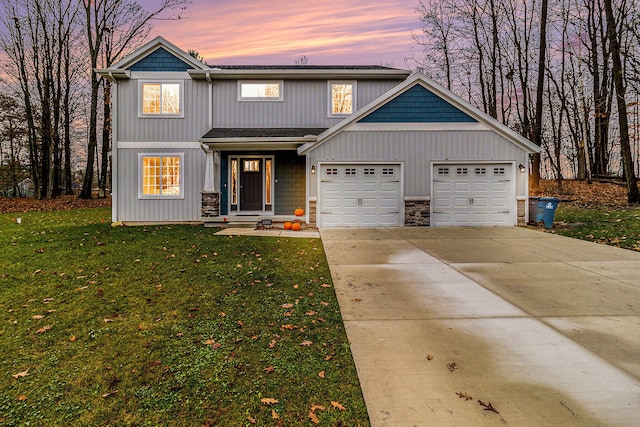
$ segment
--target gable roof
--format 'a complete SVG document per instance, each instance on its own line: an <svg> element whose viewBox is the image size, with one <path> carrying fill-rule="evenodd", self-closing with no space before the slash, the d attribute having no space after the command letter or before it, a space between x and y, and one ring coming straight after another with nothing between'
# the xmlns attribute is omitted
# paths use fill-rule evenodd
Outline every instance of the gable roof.
<svg viewBox="0 0 640 427"><path fill-rule="evenodd" d="M407 78L404 82L382 95L351 115L319 135L316 141L305 144L298 149L298 154L302 155L313 150L340 132L354 123L371 121L366 117L373 117L375 112L384 108L395 100L399 100L401 96L419 85L433 95L450 105L453 111L458 111L462 114L494 131L525 151L529 153L536 153L540 151L540 147L492 117L484 113L452 92L420 73L416 73ZM404 120L404 122L416 122L413 120ZM386 123L391 122L387 119ZM379 123L382 121L373 121Z"/></svg>
<svg viewBox="0 0 640 427"><path fill-rule="evenodd" d="M180 71L186 71L186 69L207 70L209 67L196 59L162 37L158 36L152 40L121 59L107 69L97 69L96 72L105 76L109 75L128 78L131 70L136 71L136 67L143 69L140 64L144 64L146 59L155 54L160 60L175 67L176 63L183 63L185 68ZM175 71L175 68L170 68L166 71Z"/></svg>

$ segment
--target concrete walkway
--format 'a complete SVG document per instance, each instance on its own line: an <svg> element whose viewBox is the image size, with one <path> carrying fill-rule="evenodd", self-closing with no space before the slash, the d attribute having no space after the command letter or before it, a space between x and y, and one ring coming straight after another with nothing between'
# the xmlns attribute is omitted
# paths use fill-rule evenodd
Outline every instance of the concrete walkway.
<svg viewBox="0 0 640 427"><path fill-rule="evenodd" d="M523 228L487 228L395 229L322 229L321 234L372 425L380 426L640 426L640 253L590 243Z"/></svg>

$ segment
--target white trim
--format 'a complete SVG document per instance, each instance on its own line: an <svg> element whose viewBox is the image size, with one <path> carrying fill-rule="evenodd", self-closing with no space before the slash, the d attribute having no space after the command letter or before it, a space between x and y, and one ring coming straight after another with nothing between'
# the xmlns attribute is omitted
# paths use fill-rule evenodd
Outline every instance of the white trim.
<svg viewBox="0 0 640 427"><path fill-rule="evenodd" d="M137 170L138 178L138 199L143 200L169 200L184 199L185 190L184 173L185 164L184 163L184 152L168 153L150 153L138 153L138 172ZM143 194L143 167L142 162L145 157L180 157L180 169L179 174L180 186L180 190L179 194L175 195L170 194L168 195L161 194L157 195L147 195Z"/></svg>
<svg viewBox="0 0 640 427"><path fill-rule="evenodd" d="M354 123L345 128L343 131L416 131L448 131L452 130L457 131L492 131L489 127L482 123L476 122L440 122L436 123Z"/></svg>
<svg viewBox="0 0 640 427"><path fill-rule="evenodd" d="M191 78L188 72L178 72L156 71L130 71L130 79L135 79L152 80L153 82L167 80L190 80Z"/></svg>
<svg viewBox="0 0 640 427"><path fill-rule="evenodd" d="M184 51L160 36L158 36L129 55L123 58L113 65L111 68L116 69L121 69L128 68L155 51L161 47L163 47L168 51L176 56L184 62L193 66L194 69L199 70L207 69L207 66L194 58Z"/></svg>
<svg viewBox="0 0 640 427"><path fill-rule="evenodd" d="M427 196L406 196L404 197L404 201L409 202L430 201L432 199L431 198L428 194Z"/></svg>
<svg viewBox="0 0 640 427"><path fill-rule="evenodd" d="M192 141L174 142L168 141L164 142L154 141L122 141L118 143L118 148L125 149L177 149L181 150L188 149L201 149L201 146L199 142Z"/></svg>
<svg viewBox="0 0 640 427"><path fill-rule="evenodd" d="M284 99L284 80L237 80L237 102L282 102ZM244 84L275 84L279 85L279 97L242 97L242 85Z"/></svg>
<svg viewBox="0 0 640 427"><path fill-rule="evenodd" d="M112 208L112 222L116 222L119 221L118 208L119 204L118 199L120 196L118 190L119 179L118 178L119 169L118 167L119 163L118 154L119 143L117 138L118 134L118 120L116 119L118 116L118 85L116 80L113 80L111 93L112 111L112 117L111 136L112 140L111 153L111 166Z"/></svg>
<svg viewBox="0 0 640 427"><path fill-rule="evenodd" d="M327 110L328 118L344 118L349 116L357 111L357 80L327 80ZM351 111L350 113L333 113L333 99L332 86L335 85L352 85L352 92L351 96L352 100Z"/></svg>
<svg viewBox="0 0 640 427"><path fill-rule="evenodd" d="M184 86L184 80L153 79L145 80L137 80L138 96L137 102L138 104L138 118L143 119L173 118L180 119L184 118L184 99L185 95ZM157 84L161 85L168 84L179 84L179 106L180 110L178 114L156 113L143 113L143 98L142 87L146 84Z"/></svg>
<svg viewBox="0 0 640 427"><path fill-rule="evenodd" d="M298 154L302 155L318 147L349 126L402 94L419 83L434 94L462 111L478 121L485 124L491 129L527 153L535 153L540 152L541 148L497 120L481 111L469 103L427 77L420 73L415 73L409 77L402 83L388 91L345 119L340 121L317 137L317 141L305 144L298 149Z"/></svg>

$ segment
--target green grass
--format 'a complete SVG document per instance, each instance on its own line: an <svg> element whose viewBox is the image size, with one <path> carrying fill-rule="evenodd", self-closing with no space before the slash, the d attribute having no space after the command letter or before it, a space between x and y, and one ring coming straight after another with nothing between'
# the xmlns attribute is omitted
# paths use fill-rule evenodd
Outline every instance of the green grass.
<svg viewBox="0 0 640 427"><path fill-rule="evenodd" d="M624 205L585 205L561 202L558 206L555 216L555 233L562 235L628 249L640 251L640 207L631 207Z"/></svg>
<svg viewBox="0 0 640 427"><path fill-rule="evenodd" d="M0 245L3 249L0 264L0 425L48 426L205 425L235 426L252 425L314 425L309 415L313 411L323 426L369 426L368 418L320 239L300 239L214 236L215 229L191 226L110 227L108 209L96 209L0 215ZM269 397L279 402L268 405L260 401ZM12 219L21 215L22 225Z"/></svg>

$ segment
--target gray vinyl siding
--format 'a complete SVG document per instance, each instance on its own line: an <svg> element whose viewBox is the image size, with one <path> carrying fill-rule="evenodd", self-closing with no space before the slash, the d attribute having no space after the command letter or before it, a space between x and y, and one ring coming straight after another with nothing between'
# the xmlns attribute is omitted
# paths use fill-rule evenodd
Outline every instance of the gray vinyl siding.
<svg viewBox="0 0 640 427"><path fill-rule="evenodd" d="M237 80L219 80L214 82L214 100L213 123L218 127L327 127L331 127L343 118L328 118L328 85L327 80L285 80L283 87L283 101L238 101ZM373 81L366 80L357 82L357 109L361 108L379 96L397 85L401 80L391 80Z"/></svg>
<svg viewBox="0 0 640 427"><path fill-rule="evenodd" d="M146 141L169 142L196 141L208 131L209 122L208 117L209 112L208 83L202 81L184 80L184 118L138 118L138 111L139 104L138 95L138 80L118 80L118 107L117 112L118 128L118 141L127 141L131 142Z"/></svg>
<svg viewBox="0 0 640 427"><path fill-rule="evenodd" d="M304 208L306 204L305 199L306 184L305 177L306 158L298 156L296 152L278 152L275 159L275 177L278 181L275 184L275 204L274 206L276 215L292 215L295 209L299 207Z"/></svg>
<svg viewBox="0 0 640 427"><path fill-rule="evenodd" d="M201 149L186 149L182 150L170 149L120 149L118 153L118 167L119 173L118 190L118 221L147 221L151 222L158 221L200 221L201 193L204 183L205 155ZM153 199L138 199L139 178L138 153L160 154L165 153L183 153L183 174L184 198L163 200Z"/></svg>
<svg viewBox="0 0 640 427"><path fill-rule="evenodd" d="M431 170L430 161L511 161L526 164L528 155L521 149L492 131L453 131L388 131L342 132L309 153L310 164L333 161L344 162L355 161L402 162L404 166L404 197L422 197L430 195ZM517 195L525 195L525 180L523 174L517 173ZM310 183L310 197L317 196L317 183Z"/></svg>

